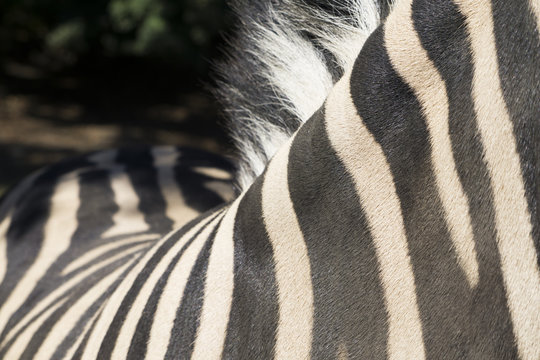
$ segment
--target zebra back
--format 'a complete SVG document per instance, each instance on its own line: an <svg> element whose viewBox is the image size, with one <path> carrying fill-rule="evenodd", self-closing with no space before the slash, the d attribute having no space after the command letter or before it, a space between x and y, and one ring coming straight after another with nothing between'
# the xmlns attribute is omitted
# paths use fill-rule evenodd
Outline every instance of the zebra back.
<svg viewBox="0 0 540 360"><path fill-rule="evenodd" d="M128 148L99 152L61 162L38 172L11 190L0 204L0 339L0 358L12 359L27 358L72 358L88 329L124 272L132 267L133 261L141 256L171 230L180 228L208 210L231 200L233 196L232 179L233 168L229 161L219 156L195 149L164 147ZM50 338L52 334L56 345L40 342Z"/></svg>

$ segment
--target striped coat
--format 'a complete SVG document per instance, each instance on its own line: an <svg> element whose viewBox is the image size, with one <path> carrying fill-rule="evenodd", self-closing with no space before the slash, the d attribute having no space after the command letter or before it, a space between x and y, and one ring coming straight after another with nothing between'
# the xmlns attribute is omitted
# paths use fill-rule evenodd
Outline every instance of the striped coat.
<svg viewBox="0 0 540 360"><path fill-rule="evenodd" d="M7 358L44 358L119 359L123 358L264 359L382 359L540 359L540 219L538 208L540 177L540 3L536 0L402 0L365 43L352 68L336 83L325 103L276 153L261 176L232 202L212 210L148 245L136 245L108 257L72 253L68 241L48 258L32 255L13 260L22 263L11 268L10 239L7 248L8 266L2 286L12 286L23 278L27 286L0 307L0 356ZM52 224L55 235L67 231L72 241L88 235ZM52 199L66 197L74 191L62 186ZM0 228L21 231L6 217ZM3 299L11 292L0 289Z"/></svg>

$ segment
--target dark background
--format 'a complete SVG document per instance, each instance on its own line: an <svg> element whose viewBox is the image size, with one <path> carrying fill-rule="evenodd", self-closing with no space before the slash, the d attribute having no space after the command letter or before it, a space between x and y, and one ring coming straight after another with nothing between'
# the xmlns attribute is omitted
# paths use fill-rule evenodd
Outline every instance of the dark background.
<svg viewBox="0 0 540 360"><path fill-rule="evenodd" d="M223 122L218 106L207 88L212 84L210 75L213 61L219 61L224 47L224 35L231 35L232 13L223 0L0 0L0 194L34 169L79 153L125 145L142 144L169 144L199 146L213 151L228 152L230 148L222 126Z"/></svg>

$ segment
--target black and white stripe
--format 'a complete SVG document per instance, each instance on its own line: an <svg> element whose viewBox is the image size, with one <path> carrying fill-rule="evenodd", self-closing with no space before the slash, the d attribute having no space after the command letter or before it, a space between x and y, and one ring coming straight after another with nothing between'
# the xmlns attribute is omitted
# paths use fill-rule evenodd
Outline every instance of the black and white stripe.
<svg viewBox="0 0 540 360"><path fill-rule="evenodd" d="M111 292L137 259L165 234L187 223L202 212L222 204L232 198L232 168L228 161L218 156L197 150L185 148L161 147L145 148L141 147L107 151L69 160L40 171L10 191L3 200L0 211L3 216L0 231L2 266L0 292L2 304L0 311L1 342L0 357L13 359L26 357L53 358L73 355L98 315ZM47 339L42 334L51 334Z"/></svg>
<svg viewBox="0 0 540 360"><path fill-rule="evenodd" d="M15 252L12 248L26 235L20 217L33 215L25 201L7 201L0 224L5 240L0 256L8 258L0 301L0 356L7 358L82 358L305 359L439 358L540 359L540 252L538 204L540 140L540 42L537 0L404 0L397 3L382 26L367 39L353 65L333 87L323 106L280 148L259 177L236 200L208 212L165 236L153 239L152 213L169 214L164 208L173 202L160 197L120 194L113 181L123 181L122 191L129 191L122 176L99 185L113 204L106 216L82 217L85 183L82 170L64 165L63 175L48 184L46 171L32 182L44 185L43 195L57 215L35 217L35 234ZM121 227L120 246L102 238L92 250L72 252L73 242ZM133 176L135 188L157 188L171 175L165 170ZM130 213L138 206L128 201L117 204L122 195L160 209L128 218L114 214ZM145 222L149 228L126 226L122 221ZM96 222L81 231L82 218ZM44 242L54 235L56 247ZM44 239L35 250L32 239ZM139 229L136 234L125 233L129 227ZM45 269L32 265L40 260ZM21 281L30 286L16 289Z"/></svg>

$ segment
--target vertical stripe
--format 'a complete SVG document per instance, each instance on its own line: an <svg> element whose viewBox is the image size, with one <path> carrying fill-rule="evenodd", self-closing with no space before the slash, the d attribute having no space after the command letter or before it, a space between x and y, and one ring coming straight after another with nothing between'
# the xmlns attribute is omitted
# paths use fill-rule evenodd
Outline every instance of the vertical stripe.
<svg viewBox="0 0 540 360"><path fill-rule="evenodd" d="M221 359L230 313L234 283L234 228L238 207L243 197L243 194L231 205L222 221L216 235L209 258L204 291L204 296L199 325L192 357L194 359Z"/></svg>
<svg viewBox="0 0 540 360"><path fill-rule="evenodd" d="M197 258L209 235L222 217L218 217L213 222L206 225L204 232L198 235L194 241L189 245L172 270L159 299L156 310L153 317L148 344L146 352L146 358L156 360L165 358L167 350L171 337L178 308L180 307L188 280ZM179 241L185 243L192 240L186 236Z"/></svg>
<svg viewBox="0 0 540 360"><path fill-rule="evenodd" d="M384 305L384 293L379 274L379 265L369 226L354 184L345 167L333 149L327 134L324 110L320 109L299 129L291 146L288 164L288 179L289 191L300 226L305 239L311 266L314 297L314 318L311 357L317 359L334 358L342 343L351 359L386 359L387 337L388 331L386 310Z"/></svg>
<svg viewBox="0 0 540 360"><path fill-rule="evenodd" d="M161 276L156 285L155 285L138 321L134 336L131 340L130 346L128 351L127 358L142 358L147 354L147 350L153 323L155 319L158 303L174 268L178 264L179 260L183 255L187 248L189 248L195 239L191 239L186 244L182 250L180 250L170 262L166 270L162 272ZM181 295L173 301L181 301Z"/></svg>
<svg viewBox="0 0 540 360"><path fill-rule="evenodd" d="M529 3L535 18L536 18L536 22L537 26L536 31L537 29L537 34L539 34L540 36L540 1L538 0L529 0Z"/></svg>
<svg viewBox="0 0 540 360"><path fill-rule="evenodd" d="M171 332L171 336L164 359L173 359L180 354L191 359L199 326L204 294L204 284L208 267L208 260L210 257L210 251L214 242L220 222L205 240L205 243L197 257L196 261L191 270L182 301L176 312L173 328Z"/></svg>
<svg viewBox="0 0 540 360"><path fill-rule="evenodd" d="M166 216L174 222L173 228L178 228L197 216L199 212L193 209L186 203L181 191L176 182L174 170L174 167L178 159L181 154L173 147L155 147L151 149L154 160L154 165L158 173L158 181L161 191L166 203Z"/></svg>
<svg viewBox="0 0 540 360"><path fill-rule="evenodd" d="M416 296L414 277L408 251L407 243L400 206L390 169L380 145L375 140L363 123L352 101L349 91L350 73L347 73L335 86L326 103L326 124L329 138L333 147L353 179L370 227L374 241L378 260L380 264L380 275L384 288L389 327L387 352L390 359L401 358L421 359L425 357L421 325Z"/></svg>
<svg viewBox="0 0 540 360"><path fill-rule="evenodd" d="M268 166L262 189L262 202L263 218L273 250L278 288L279 308L279 318L274 356L278 359L304 359L309 358L311 350L313 319L313 292L311 280L311 270L306 245L296 217L288 189L287 168L291 140L280 149Z"/></svg>
<svg viewBox="0 0 540 360"><path fill-rule="evenodd" d="M115 346L112 353L112 358L126 358L139 320L154 288L174 257L186 246L188 246L184 255L180 258L180 262L185 261L189 266L187 270L188 276L192 267L206 240L215 226L221 219L222 214L213 220L209 224L205 225L204 229L191 244L187 244L191 240L191 236L185 236L175 243L175 244L161 259L150 275L145 281L136 298L130 308L123 323L115 343ZM161 336L167 336L162 331ZM173 284L177 286L181 284ZM163 350L168 348L165 346ZM159 323L158 327L162 326Z"/></svg>
<svg viewBox="0 0 540 360"><path fill-rule="evenodd" d="M431 158L434 170L438 192L442 202L451 236L457 255L459 263L465 274L470 286L474 288L478 284L479 276L477 257L468 206L468 199L464 192L457 172L449 134L449 114L448 99L444 81L422 46L413 26L411 10L411 0L399 2L385 26L385 42L390 61L397 72L412 89L421 104L429 132L431 148ZM414 61L409 60L414 57Z"/></svg>
<svg viewBox="0 0 540 360"><path fill-rule="evenodd" d="M111 185L114 195L115 202L118 206L118 210L113 216L114 225L103 234L104 237L111 237L139 232L143 232L149 230L149 226L146 222L144 216L139 209L139 199L127 174L122 167L115 167L110 170Z"/></svg>
<svg viewBox="0 0 540 360"><path fill-rule="evenodd" d="M479 0L475 2L456 0L462 12L466 15L474 62L473 93L475 110L484 148L485 157L491 177L496 213L497 239L508 302L520 356L524 359L540 359L540 322L537 315L540 314L540 276L535 248L531 234L532 228L528 211L520 165L520 159L516 149L516 140L513 134L513 127L503 98L499 76L491 4L488 0Z"/></svg>
<svg viewBox="0 0 540 360"><path fill-rule="evenodd" d="M187 358L192 358L194 348L196 339L197 330L199 326L204 294L204 288L211 248L221 221L220 221L210 234L205 240L205 243L192 268L187 282L181 304L176 312L170 341L169 342L165 359L172 359L181 354Z"/></svg>
<svg viewBox="0 0 540 360"><path fill-rule="evenodd" d="M79 192L79 181L77 172L72 172L60 178L55 188L51 201L49 217L44 230L44 237L42 245L36 258L31 266L23 277L19 281L16 286L0 309L0 330L4 329L11 315L21 306L31 293L39 281L49 268L70 246L72 236L76 230L77 224L77 211L80 205Z"/></svg>
<svg viewBox="0 0 540 360"><path fill-rule="evenodd" d="M465 192L468 198L478 260L480 281L475 289L471 291L462 287L462 294L457 298L448 297L462 315L452 316L452 310L446 311L445 316L450 319L464 336L460 346L462 350L454 356L475 358L481 355L489 359L518 358L516 345L504 285L497 242L497 235L495 219L495 210L489 172L485 163L479 130L477 126L472 93L473 70L471 49L465 23L465 18L456 5L450 0L435 3L430 0L416 0L413 4L412 14L414 25L423 46L444 80L449 100L449 125L456 167ZM436 339L427 339L425 348L430 348L428 343L436 343ZM449 354L454 351L440 348L439 353ZM424 322L424 334L431 333ZM434 326L441 327L440 321L434 320ZM461 281L461 276L455 276L456 280ZM447 252L441 249L441 254ZM418 298L424 298L420 293Z"/></svg>
<svg viewBox="0 0 540 360"><path fill-rule="evenodd" d="M130 148L119 151L115 161L123 165L123 169L129 177L138 200L138 208L144 217L145 221L153 232L168 233L172 228L173 222L164 215L166 208L166 203L159 185L158 171L154 165L154 159L152 153L152 148Z"/></svg>
<svg viewBox="0 0 540 360"><path fill-rule="evenodd" d="M224 359L267 359L274 358L275 338L278 321L278 303L277 286L275 276L275 266L272 253L272 248L263 223L261 203L261 192L263 177L258 177L243 197L239 206L234 227L234 289L223 354Z"/></svg>
<svg viewBox="0 0 540 360"><path fill-rule="evenodd" d="M73 244L72 249L69 253L70 259L75 259L102 242L102 234L114 225L113 216L119 209L114 200L114 194L112 190L109 175L109 170L100 166L92 164L80 171L80 196L82 204L78 211L77 217L79 225L77 230L73 236Z"/></svg>
<svg viewBox="0 0 540 360"><path fill-rule="evenodd" d="M98 358L110 358L116 346L123 326L129 321L128 317L130 312L143 288L147 283L155 268L177 243L192 226L187 226L187 228L175 233L167 243L162 246L139 274L131 287L125 296L108 329L98 354ZM200 305L199 299L202 298L202 288L203 278L200 274L201 270L204 277L205 268L200 270L200 259L207 259L207 253L209 246L205 245L197 257L197 261L192 269L190 278L187 285L190 295L196 292L196 287L200 283L200 293L195 298ZM159 274L158 286L163 287L163 281L167 279L170 274L173 267L178 261L182 253L199 237L200 233L207 228L208 222L206 222L204 226L192 237L188 241L183 248L179 249L170 261L164 271ZM141 347L134 342L140 341L144 339L145 344L148 340L148 331L150 331L150 327L145 327L146 334L137 334L131 338L127 355L129 357L139 353L142 356L147 346ZM150 320L151 314L140 312L136 325L135 331L142 328L142 323ZM154 286L149 296L158 296L162 293L159 288ZM151 298L144 306L144 310L148 310L157 299ZM209 222L222 215L222 211L216 214L211 214ZM192 338L188 343L193 343L196 327L193 327ZM187 327L183 327L176 332L181 332L183 336ZM195 288L193 283L190 283L193 277L197 278ZM187 300L183 298L182 307ZM191 349L189 352L180 352L183 353L191 353ZM182 319L187 317L183 314ZM211 243L211 241L206 241L206 243Z"/></svg>
<svg viewBox="0 0 540 360"><path fill-rule="evenodd" d="M346 344L342 342L340 342L338 348L338 350L336 356L337 360L347 360L349 359L349 355Z"/></svg>
<svg viewBox="0 0 540 360"><path fill-rule="evenodd" d="M166 236L150 249L134 268L128 274L110 297L102 313L90 335L82 359L85 360L92 360L97 358L101 346L110 327L126 296L142 271L145 267L154 257L161 247L167 244L169 240L174 238L177 232L173 232ZM188 238L192 237L202 228L207 224L207 217L188 230L184 236Z"/></svg>
<svg viewBox="0 0 540 360"><path fill-rule="evenodd" d="M394 180L394 187L400 203L403 222L407 239L409 255L414 274L415 288L421 324L425 354L426 358L461 358L471 336L469 324L469 313L465 311L474 301L474 294L458 261L446 221L444 208L438 192L432 159L428 128L422 113L422 108L412 90L398 75L392 66L384 45L384 27L376 30L365 45L352 72L350 86L351 98L364 125L380 146L385 156ZM436 3L443 6L445 0Z"/></svg>
<svg viewBox="0 0 540 360"><path fill-rule="evenodd" d="M158 264L144 283L130 309L123 323L112 354L112 358L126 358L135 332L139 319L143 312L144 308L160 278L175 256L187 246L185 252L180 259L177 265L181 263L186 266L185 272L181 274L187 278L205 242L215 225L222 219L220 215L205 226L204 230L191 243L187 243L192 240L191 236L185 236L177 242L165 256L161 258ZM159 329L161 338L165 338L171 333L164 331L163 323L157 323L157 329ZM173 286L184 287L181 281L172 283ZM156 359L161 357L154 354L153 349L147 352L151 356L155 356ZM156 351L167 351L167 343ZM166 306L175 310L177 308L171 305L174 303L167 303ZM174 315L171 319L164 319L165 321L170 320L174 320ZM181 295L175 301L182 300Z"/></svg>
<svg viewBox="0 0 540 360"><path fill-rule="evenodd" d="M8 260L7 253L7 244L8 240L7 235L11 221L11 213L7 214L0 224L0 284L2 283L6 273Z"/></svg>
<svg viewBox="0 0 540 360"><path fill-rule="evenodd" d="M63 357L63 360L71 360L75 359L75 354L78 349L81 345L91 329L95 324L103 309L104 303L100 307L85 324L83 329L74 343L68 349Z"/></svg>
<svg viewBox="0 0 540 360"><path fill-rule="evenodd" d="M515 0L511 1L496 1L492 2L495 41L498 58L498 66L502 93L510 119L513 123L514 135L516 139L516 150L519 155L523 181L532 225L532 237L535 241L536 251L540 256L540 166L538 166L540 154L540 93L540 29L537 29L537 19L530 9L528 0ZM512 26L507 26L510 18Z"/></svg>

